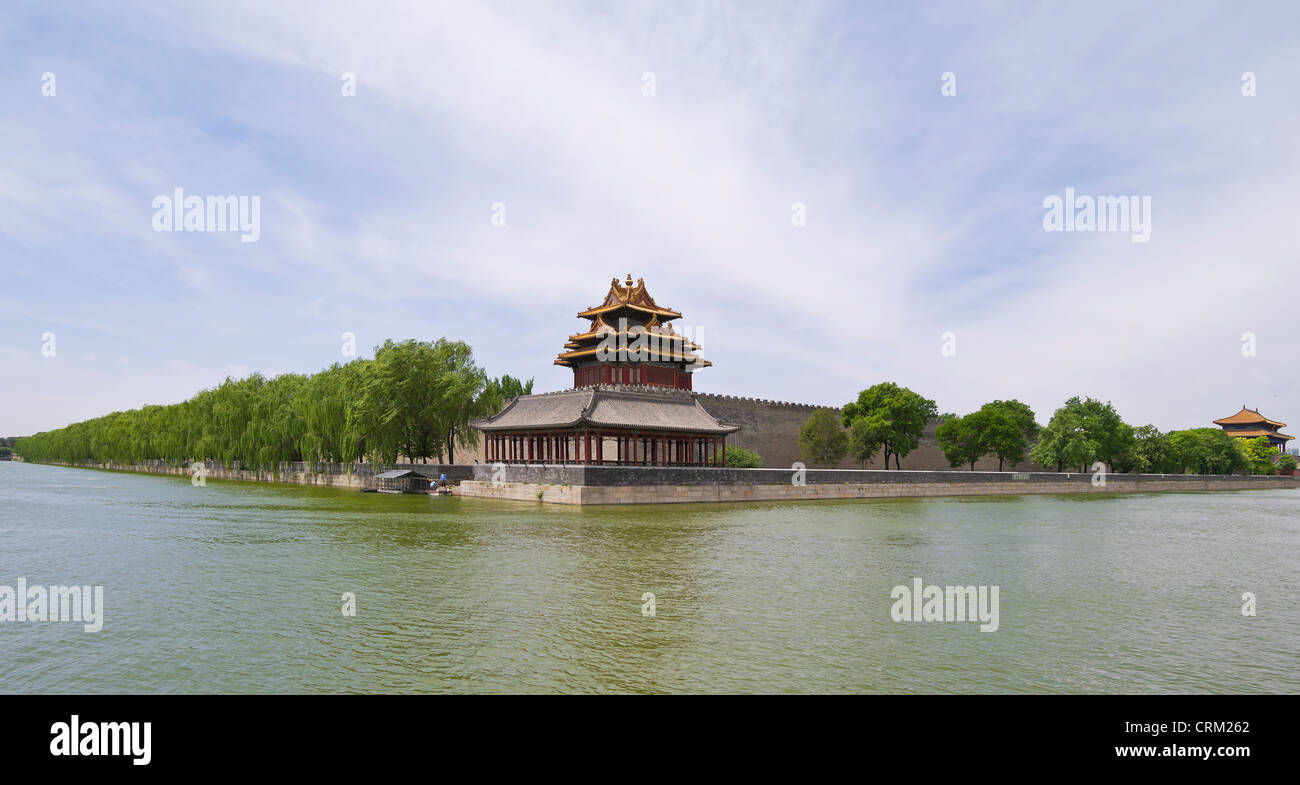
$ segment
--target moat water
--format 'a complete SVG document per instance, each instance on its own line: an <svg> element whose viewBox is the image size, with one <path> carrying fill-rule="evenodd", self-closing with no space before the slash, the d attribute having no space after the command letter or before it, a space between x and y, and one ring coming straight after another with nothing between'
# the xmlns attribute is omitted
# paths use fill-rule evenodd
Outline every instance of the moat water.
<svg viewBox="0 0 1300 785"><path fill-rule="evenodd" d="M68 621L0 621L0 693L718 692L1300 693L1300 490L1100 496L1094 495L577 508L465 498L363 494L350 490L211 481L204 488L176 478L0 462L0 586L103 586L103 627L95 633ZM981 633L978 622L893 621L891 590L919 578L927 585L998 586L998 629ZM343 615L344 593L355 594L355 616ZM1254 617L1241 613L1246 592L1255 595Z"/></svg>

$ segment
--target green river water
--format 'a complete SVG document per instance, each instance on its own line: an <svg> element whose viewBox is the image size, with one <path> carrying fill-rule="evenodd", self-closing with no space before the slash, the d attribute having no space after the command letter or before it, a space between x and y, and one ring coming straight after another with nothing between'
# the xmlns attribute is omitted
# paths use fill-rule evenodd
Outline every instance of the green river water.
<svg viewBox="0 0 1300 785"><path fill-rule="evenodd" d="M104 628L94 633L73 622L0 621L0 693L708 692L1300 693L1300 490L1100 496L1044 496L578 508L466 498L364 494L351 490L213 481L196 488L186 479L0 462L0 584L104 586ZM982 633L977 622L894 622L890 589L918 578L926 584L998 586L999 627ZM356 616L341 613L344 592L356 594ZM1242 616L1244 592L1256 595L1256 616ZM642 613L645 592L655 594L655 616Z"/></svg>

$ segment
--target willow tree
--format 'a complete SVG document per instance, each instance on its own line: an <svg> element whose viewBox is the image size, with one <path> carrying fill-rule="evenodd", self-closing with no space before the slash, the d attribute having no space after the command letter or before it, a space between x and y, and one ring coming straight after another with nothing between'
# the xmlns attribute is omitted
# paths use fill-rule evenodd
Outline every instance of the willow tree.
<svg viewBox="0 0 1300 785"><path fill-rule="evenodd" d="M130 463L154 458L178 463L193 460L214 460L268 468L289 461L350 462L370 457L379 462L394 464L401 454L415 461L445 454L453 461L455 448L474 445L478 434L467 423L503 394L531 391L531 380L526 385L505 375L489 391L485 373L475 365L471 348L463 342L441 339L435 342L387 341L376 349L375 359L336 364L314 375L286 374L268 379L256 373L239 380L229 378L181 403L120 412L21 439L19 453L34 461Z"/></svg>
<svg viewBox="0 0 1300 785"><path fill-rule="evenodd" d="M437 376L434 432L438 434L441 445L445 446L448 463L454 463L455 447L473 448L478 442L478 431L469 426L469 422L478 416L477 400L487 384L486 372L475 364L472 349L465 342L440 339L432 345L436 362ZM438 458L442 461L442 451L438 450Z"/></svg>

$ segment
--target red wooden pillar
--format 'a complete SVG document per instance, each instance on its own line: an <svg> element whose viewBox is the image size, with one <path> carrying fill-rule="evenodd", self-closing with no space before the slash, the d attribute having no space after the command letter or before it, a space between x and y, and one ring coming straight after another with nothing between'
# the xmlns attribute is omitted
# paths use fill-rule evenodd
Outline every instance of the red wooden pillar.
<svg viewBox="0 0 1300 785"><path fill-rule="evenodd" d="M603 441L604 443L603 434L598 430L595 435L596 441L596 464L603 464Z"/></svg>
<svg viewBox="0 0 1300 785"><path fill-rule="evenodd" d="M726 446L725 437L722 437L722 466L726 466Z"/></svg>

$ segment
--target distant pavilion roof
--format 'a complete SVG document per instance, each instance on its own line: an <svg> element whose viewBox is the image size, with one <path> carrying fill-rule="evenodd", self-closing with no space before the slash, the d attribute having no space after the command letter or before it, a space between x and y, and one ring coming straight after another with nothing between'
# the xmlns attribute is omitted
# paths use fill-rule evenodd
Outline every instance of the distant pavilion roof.
<svg viewBox="0 0 1300 785"><path fill-rule="evenodd" d="M1266 424L1274 426L1278 428L1282 427L1286 427L1286 423L1273 421L1261 415L1257 409L1252 410L1247 408L1243 405L1239 412L1229 417L1211 421L1215 424L1224 425L1235 425Z"/></svg>
<svg viewBox="0 0 1300 785"><path fill-rule="evenodd" d="M659 387L619 385L597 385L559 392L515 397L498 414L470 423L474 427L485 432L565 429L585 427L635 430L651 432L662 431L723 435L739 431L739 426L722 425L700 405L696 396L691 392Z"/></svg>

